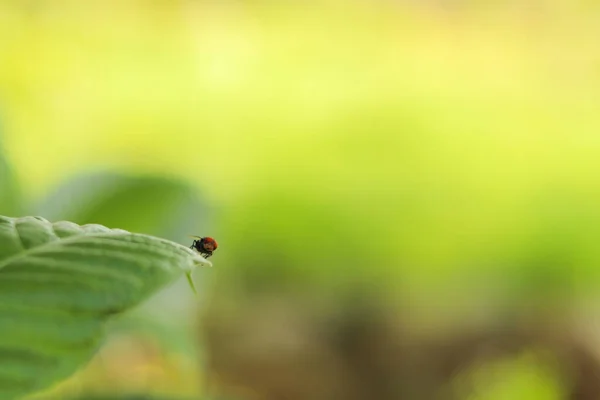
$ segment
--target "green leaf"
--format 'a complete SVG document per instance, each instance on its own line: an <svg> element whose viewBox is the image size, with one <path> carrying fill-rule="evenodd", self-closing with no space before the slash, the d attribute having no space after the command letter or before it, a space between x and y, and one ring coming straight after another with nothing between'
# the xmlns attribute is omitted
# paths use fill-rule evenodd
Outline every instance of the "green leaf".
<svg viewBox="0 0 600 400"><path fill-rule="evenodd" d="M69 222L52 223L40 217L9 218L0 216L0 332L0 398L4 400L16 399L28 393L41 390L56 382L66 378L92 358L103 337L103 325L110 317L124 312L139 304L156 292L184 274L190 275L195 266L211 266L209 262L189 248L160 238L92 224L80 226Z"/></svg>

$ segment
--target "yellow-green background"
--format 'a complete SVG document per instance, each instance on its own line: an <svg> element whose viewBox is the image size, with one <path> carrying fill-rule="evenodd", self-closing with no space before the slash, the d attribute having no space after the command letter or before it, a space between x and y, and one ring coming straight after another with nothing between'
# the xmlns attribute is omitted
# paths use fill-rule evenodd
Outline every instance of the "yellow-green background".
<svg viewBox="0 0 600 400"><path fill-rule="evenodd" d="M121 173L164 176L193 186L206 206L194 232L175 228L170 239L186 242L186 233L215 236L220 244L212 270L197 271L196 280L207 280L203 303L240 311L259 293L298 293L334 307L347 292L366 290L382 296L390 307L408 303L416 331L446 327L466 318L494 320L499 307L509 313L555 307L587 310L594 319L594 294L600 286L600 225L600 53L598 46L600 11L593 2L539 1L476 2L472 1L273 2L265 1L4 1L0 5L0 115L4 148L27 200L35 203L65 181L86 172L107 169ZM168 361L142 360L136 368L149 368L141 384L124 371L120 379L127 388L140 385L142 390L186 394L197 393L198 358L179 348ZM151 221L160 200L150 189L139 195L139 220ZM524 388L533 398L560 398L545 380L538 389ZM106 213L102 223L127 226L133 206L125 215ZM102 387L106 372L92 374L82 384ZM195 301L182 287L170 293L189 305ZM193 336L195 311L180 318L192 326L186 335ZM183 323L169 321L165 329L179 332ZM515 388L533 381L516 377Z"/></svg>

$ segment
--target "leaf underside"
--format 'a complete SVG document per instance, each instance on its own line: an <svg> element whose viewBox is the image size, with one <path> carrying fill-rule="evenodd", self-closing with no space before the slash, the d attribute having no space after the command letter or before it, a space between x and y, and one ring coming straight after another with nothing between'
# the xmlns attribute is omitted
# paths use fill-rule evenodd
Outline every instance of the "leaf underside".
<svg viewBox="0 0 600 400"><path fill-rule="evenodd" d="M58 381L66 378L91 359L101 343L104 323L112 316L127 311L184 274L189 277L195 266L211 266L209 262L187 247L159 238L96 225L78 225L65 221L52 223L40 217L9 218L0 216L0 333L0 399L6 400L17 399L29 393L41 390Z"/></svg>

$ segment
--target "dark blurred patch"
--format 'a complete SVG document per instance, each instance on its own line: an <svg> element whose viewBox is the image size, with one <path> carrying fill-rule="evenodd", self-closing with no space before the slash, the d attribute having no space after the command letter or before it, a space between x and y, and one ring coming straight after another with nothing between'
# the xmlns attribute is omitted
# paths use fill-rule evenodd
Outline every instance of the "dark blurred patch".
<svg viewBox="0 0 600 400"><path fill-rule="evenodd" d="M125 396L117 395L87 395L80 397L69 399L70 400L191 400L187 399L168 397L159 397L147 395L140 394L138 395L123 395Z"/></svg>
<svg viewBox="0 0 600 400"><path fill-rule="evenodd" d="M411 334L401 314L369 295L333 305L329 309L315 306L310 294L293 297L279 293L254 298L235 309L229 308L215 309L204 316L205 338L211 350L210 370L225 392L238 393L237 387L256 393L256 398L269 400L334 399L357 400L384 399L464 399L476 389L478 393L494 392L494 381L488 380L483 383L472 380L474 374L495 362L530 352L542 370L548 370L566 394L566 400L593 400L600 392L600 363L593 351L572 329L565 315L556 315L543 319L525 315L520 319L499 321L496 325L476 329L457 326L452 332L443 330L424 336ZM470 370L458 389L452 381Z"/></svg>
<svg viewBox="0 0 600 400"><path fill-rule="evenodd" d="M88 394L77 397L70 397L66 400L240 400L232 397L221 397L201 398L193 397L195 398L183 397L169 397L157 396L145 394L130 394L128 395L110 394L103 395L99 394Z"/></svg>

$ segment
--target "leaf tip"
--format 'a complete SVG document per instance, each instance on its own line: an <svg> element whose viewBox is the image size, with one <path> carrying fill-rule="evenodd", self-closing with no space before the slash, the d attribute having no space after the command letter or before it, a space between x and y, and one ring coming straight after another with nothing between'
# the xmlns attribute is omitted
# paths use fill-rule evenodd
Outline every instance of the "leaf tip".
<svg viewBox="0 0 600 400"><path fill-rule="evenodd" d="M193 280L191 271L185 274L189 284L191 288L195 295L197 295L198 294L196 289L195 284Z"/></svg>
<svg viewBox="0 0 600 400"><path fill-rule="evenodd" d="M195 254L194 261L195 266L200 267L212 267L213 265L212 263L203 257L198 254Z"/></svg>

